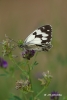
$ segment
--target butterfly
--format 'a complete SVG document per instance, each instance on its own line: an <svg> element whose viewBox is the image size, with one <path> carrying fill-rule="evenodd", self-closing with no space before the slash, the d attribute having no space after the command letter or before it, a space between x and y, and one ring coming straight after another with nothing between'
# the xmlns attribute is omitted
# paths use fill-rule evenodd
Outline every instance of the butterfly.
<svg viewBox="0 0 67 100"><path fill-rule="evenodd" d="M22 45L20 45L20 47L26 49L26 50L30 50L43 51L49 51L50 50L52 46L51 42L52 38L52 26L50 25L45 25L43 26L42 26L38 28L29 35L24 41Z"/></svg>

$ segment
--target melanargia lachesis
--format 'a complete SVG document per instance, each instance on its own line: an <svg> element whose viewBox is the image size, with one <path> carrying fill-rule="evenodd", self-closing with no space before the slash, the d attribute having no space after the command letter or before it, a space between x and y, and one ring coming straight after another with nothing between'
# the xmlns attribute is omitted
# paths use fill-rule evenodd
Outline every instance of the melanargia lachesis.
<svg viewBox="0 0 67 100"><path fill-rule="evenodd" d="M49 51L52 46L51 42L52 38L52 26L50 25L46 25L42 26L38 28L28 36L25 40L21 46L20 44L20 47L26 49L26 50L30 50L43 51Z"/></svg>

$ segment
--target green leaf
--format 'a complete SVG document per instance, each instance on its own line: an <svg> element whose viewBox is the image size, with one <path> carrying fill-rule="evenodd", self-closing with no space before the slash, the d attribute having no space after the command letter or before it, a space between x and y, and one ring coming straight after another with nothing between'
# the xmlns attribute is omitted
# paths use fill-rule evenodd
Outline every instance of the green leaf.
<svg viewBox="0 0 67 100"><path fill-rule="evenodd" d="M7 76L7 74L0 74L0 76Z"/></svg>
<svg viewBox="0 0 67 100"><path fill-rule="evenodd" d="M8 71L4 69L5 74L9 74L9 72Z"/></svg>
<svg viewBox="0 0 67 100"><path fill-rule="evenodd" d="M27 66L27 62L23 62L22 64L24 67Z"/></svg>
<svg viewBox="0 0 67 100"><path fill-rule="evenodd" d="M20 97L16 96L14 96L14 100L22 100Z"/></svg>
<svg viewBox="0 0 67 100"><path fill-rule="evenodd" d="M10 76L14 76L15 68L14 66L10 66L9 68L9 72Z"/></svg>
<svg viewBox="0 0 67 100"><path fill-rule="evenodd" d="M15 100L15 98L13 97L11 97L7 100Z"/></svg>
<svg viewBox="0 0 67 100"><path fill-rule="evenodd" d="M9 98L8 100L15 100L15 98L11 97L13 98Z"/></svg>
<svg viewBox="0 0 67 100"><path fill-rule="evenodd" d="M9 70L10 72L14 72L15 70L14 66L10 66Z"/></svg>
<svg viewBox="0 0 67 100"><path fill-rule="evenodd" d="M34 97L30 96L29 100L33 100L33 98Z"/></svg>
<svg viewBox="0 0 67 100"><path fill-rule="evenodd" d="M20 97L12 95L8 100L22 100Z"/></svg>
<svg viewBox="0 0 67 100"><path fill-rule="evenodd" d="M31 71L37 64L38 66L38 62L36 60L31 67Z"/></svg>
<svg viewBox="0 0 67 100"><path fill-rule="evenodd" d="M67 97L63 97L63 100L67 100Z"/></svg>
<svg viewBox="0 0 67 100"><path fill-rule="evenodd" d="M22 59L24 60L20 62L21 66L22 66L26 67L27 65L27 60L26 59Z"/></svg>
<svg viewBox="0 0 67 100"><path fill-rule="evenodd" d="M38 65L38 62L36 61L35 60L34 65Z"/></svg>

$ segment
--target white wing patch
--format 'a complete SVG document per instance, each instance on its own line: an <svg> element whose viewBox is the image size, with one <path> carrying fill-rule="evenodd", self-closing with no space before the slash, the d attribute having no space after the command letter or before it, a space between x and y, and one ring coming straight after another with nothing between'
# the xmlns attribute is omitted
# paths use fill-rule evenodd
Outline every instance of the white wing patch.
<svg viewBox="0 0 67 100"><path fill-rule="evenodd" d="M45 37L49 35L43 32L40 31L42 30L37 30L35 31L37 34L38 35L42 34L43 37Z"/></svg>
<svg viewBox="0 0 67 100"><path fill-rule="evenodd" d="M35 39L35 36L31 34L25 39L24 44L28 43L34 39Z"/></svg>
<svg viewBox="0 0 67 100"><path fill-rule="evenodd" d="M37 44L41 44L41 39L37 38L35 38L35 39L27 43L30 45L33 44L31 45Z"/></svg>

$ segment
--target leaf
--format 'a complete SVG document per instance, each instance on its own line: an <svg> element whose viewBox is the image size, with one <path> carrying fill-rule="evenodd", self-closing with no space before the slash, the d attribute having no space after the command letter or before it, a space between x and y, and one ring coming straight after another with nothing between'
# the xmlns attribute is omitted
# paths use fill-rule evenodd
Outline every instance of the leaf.
<svg viewBox="0 0 67 100"><path fill-rule="evenodd" d="M25 68L27 65L27 60L26 59L22 59L24 60L20 62L22 67L22 64Z"/></svg>
<svg viewBox="0 0 67 100"><path fill-rule="evenodd" d="M8 71L4 69L5 74L9 74L9 72Z"/></svg>
<svg viewBox="0 0 67 100"><path fill-rule="evenodd" d="M13 96L8 99L9 100L23 100L19 97L17 96Z"/></svg>
<svg viewBox="0 0 67 100"><path fill-rule="evenodd" d="M7 100L15 100L15 98L13 97L11 97Z"/></svg>
<svg viewBox="0 0 67 100"><path fill-rule="evenodd" d="M31 71L37 64L38 66L38 62L36 60L31 67Z"/></svg>
<svg viewBox="0 0 67 100"><path fill-rule="evenodd" d="M20 69L16 66L24 66L24 67L28 65L26 64L28 63L24 62L20 61L22 62L16 62L15 69L16 67L16 70Z"/></svg>
<svg viewBox="0 0 67 100"><path fill-rule="evenodd" d="M24 62L22 64L24 67L28 65L26 64L28 63Z"/></svg>
<svg viewBox="0 0 67 100"><path fill-rule="evenodd" d="M0 76L7 76L7 74L0 74Z"/></svg>
<svg viewBox="0 0 67 100"><path fill-rule="evenodd" d="M63 100L67 100L67 97L63 97Z"/></svg>
<svg viewBox="0 0 67 100"><path fill-rule="evenodd" d="M14 97L7 99L9 100L16 100L13 98Z"/></svg>
<svg viewBox="0 0 67 100"><path fill-rule="evenodd" d="M22 100L20 97L16 96L14 96L15 100Z"/></svg>
<svg viewBox="0 0 67 100"><path fill-rule="evenodd" d="M34 97L30 96L29 100L33 100L33 98Z"/></svg>
<svg viewBox="0 0 67 100"><path fill-rule="evenodd" d="M34 65L38 65L38 62L36 61L35 60Z"/></svg>
<svg viewBox="0 0 67 100"><path fill-rule="evenodd" d="M9 69L10 72L14 72L15 71L15 67L13 66L12 65Z"/></svg>

